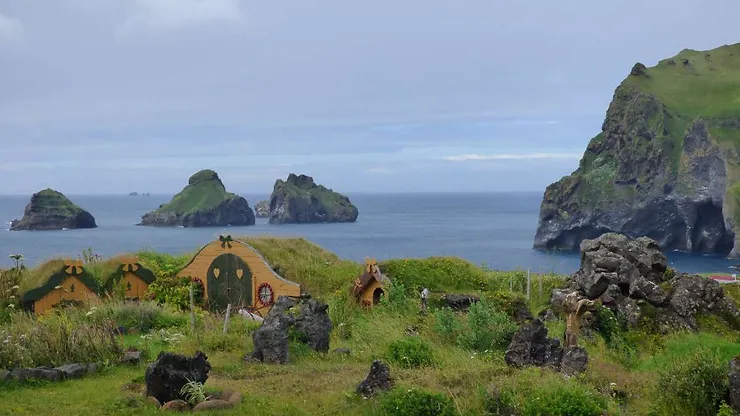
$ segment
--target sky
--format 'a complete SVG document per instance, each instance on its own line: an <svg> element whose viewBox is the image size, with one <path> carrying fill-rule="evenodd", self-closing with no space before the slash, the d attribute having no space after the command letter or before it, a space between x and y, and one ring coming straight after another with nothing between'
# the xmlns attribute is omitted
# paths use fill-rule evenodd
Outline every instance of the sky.
<svg viewBox="0 0 740 416"><path fill-rule="evenodd" d="M506 1L379 0L360 2L341 0L290 1L209 0L0 0L0 194L29 194L48 187L70 194L171 193L179 191L192 173L205 168L216 169L229 191L269 194L276 179L295 173L311 174L317 182L343 192L442 192L543 191L546 186L575 169L589 139L598 133L613 92L637 60L649 66L686 48L704 50L740 41L740 3L736 0Z"/></svg>

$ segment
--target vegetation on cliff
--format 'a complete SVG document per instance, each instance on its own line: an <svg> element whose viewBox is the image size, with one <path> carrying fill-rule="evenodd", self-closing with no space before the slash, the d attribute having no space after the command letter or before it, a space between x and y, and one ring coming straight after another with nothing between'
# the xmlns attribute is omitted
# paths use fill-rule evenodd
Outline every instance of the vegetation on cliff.
<svg viewBox="0 0 740 416"><path fill-rule="evenodd" d="M72 202L63 194L55 190L47 188L32 195L30 202L25 208L23 219L14 221L11 224L10 230L49 230L85 228L96 228L97 226L94 218L91 214Z"/></svg>
<svg viewBox="0 0 740 416"><path fill-rule="evenodd" d="M269 222L273 224L292 223L355 222L358 216L358 209L350 202L349 198L322 185L317 185L311 176L297 175L291 173L285 181L278 179L275 184L270 200L270 217Z"/></svg>
<svg viewBox="0 0 740 416"><path fill-rule="evenodd" d="M706 51L686 50L649 68L639 62L615 91L600 133L590 141L577 169L570 175L547 187L542 203L535 247L575 250L582 240L596 237L606 231L620 232L632 237L645 235L657 240L664 249L728 254L734 245L740 210L740 105L737 98L740 93L740 43Z"/></svg>
<svg viewBox="0 0 740 416"><path fill-rule="evenodd" d="M188 184L168 203L161 205L158 209L143 216L140 225L197 227L202 226L254 225L254 214L246 199L233 193L227 192L224 185L216 172L212 170L206 169L193 174L189 179Z"/></svg>

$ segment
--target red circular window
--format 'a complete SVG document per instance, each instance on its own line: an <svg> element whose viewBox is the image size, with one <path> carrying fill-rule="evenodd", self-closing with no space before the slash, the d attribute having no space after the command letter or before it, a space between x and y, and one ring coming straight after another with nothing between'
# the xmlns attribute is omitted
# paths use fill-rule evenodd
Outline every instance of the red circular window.
<svg viewBox="0 0 740 416"><path fill-rule="evenodd" d="M268 283L262 283L258 288L257 293L257 297L260 303L266 306L272 304L274 300L274 293L271 287Z"/></svg>

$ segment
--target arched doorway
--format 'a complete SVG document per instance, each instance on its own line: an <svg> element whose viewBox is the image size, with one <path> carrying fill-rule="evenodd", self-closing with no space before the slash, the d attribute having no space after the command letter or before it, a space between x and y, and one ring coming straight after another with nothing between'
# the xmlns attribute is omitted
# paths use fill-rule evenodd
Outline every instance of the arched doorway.
<svg viewBox="0 0 740 416"><path fill-rule="evenodd" d="M215 258L209 267L207 274L208 286L207 285L209 307L213 310L225 310L229 303L234 307L252 306L252 275L248 266L241 257L228 253L219 255Z"/></svg>
<svg viewBox="0 0 740 416"><path fill-rule="evenodd" d="M382 288L376 288L373 293L373 305L377 305L380 301L381 297L384 296L384 292Z"/></svg>

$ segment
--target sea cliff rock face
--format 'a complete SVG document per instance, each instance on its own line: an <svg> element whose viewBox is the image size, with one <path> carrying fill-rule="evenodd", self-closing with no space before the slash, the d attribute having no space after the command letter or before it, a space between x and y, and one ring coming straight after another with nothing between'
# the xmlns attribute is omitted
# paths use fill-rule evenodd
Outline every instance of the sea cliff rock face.
<svg viewBox="0 0 740 416"><path fill-rule="evenodd" d="M189 184L168 203L162 205L156 210L144 215L139 225L152 226L177 226L190 227L254 225L255 219L254 214L246 199L231 193L227 192L217 173L211 170L202 170L191 176L189 180Z"/></svg>
<svg viewBox="0 0 740 416"><path fill-rule="evenodd" d="M11 224L10 230L49 230L70 229L93 228L97 227L94 217L88 212L73 203L65 196L60 192L50 189L46 189L32 195L30 202L25 208L24 215L21 220L14 220Z"/></svg>
<svg viewBox="0 0 740 416"><path fill-rule="evenodd" d="M277 180L270 199L270 217L269 222L273 224L292 223L318 223L341 222L353 222L357 220L358 210L347 197L315 183L311 176L290 174L287 181Z"/></svg>
<svg viewBox="0 0 740 416"><path fill-rule="evenodd" d="M648 236L666 250L729 254L736 246L736 230L740 213L740 104L731 98L740 95L740 43L705 52L686 50L650 69L638 63L615 92L600 133L590 141L577 169L570 175L547 187L541 206L534 248L577 250L582 240L595 238L606 232L617 232L632 237Z"/></svg>
<svg viewBox="0 0 740 416"><path fill-rule="evenodd" d="M268 218L270 215L270 202L266 200L262 200L264 201L259 201L255 206L254 210L255 214L256 217L261 218Z"/></svg>

